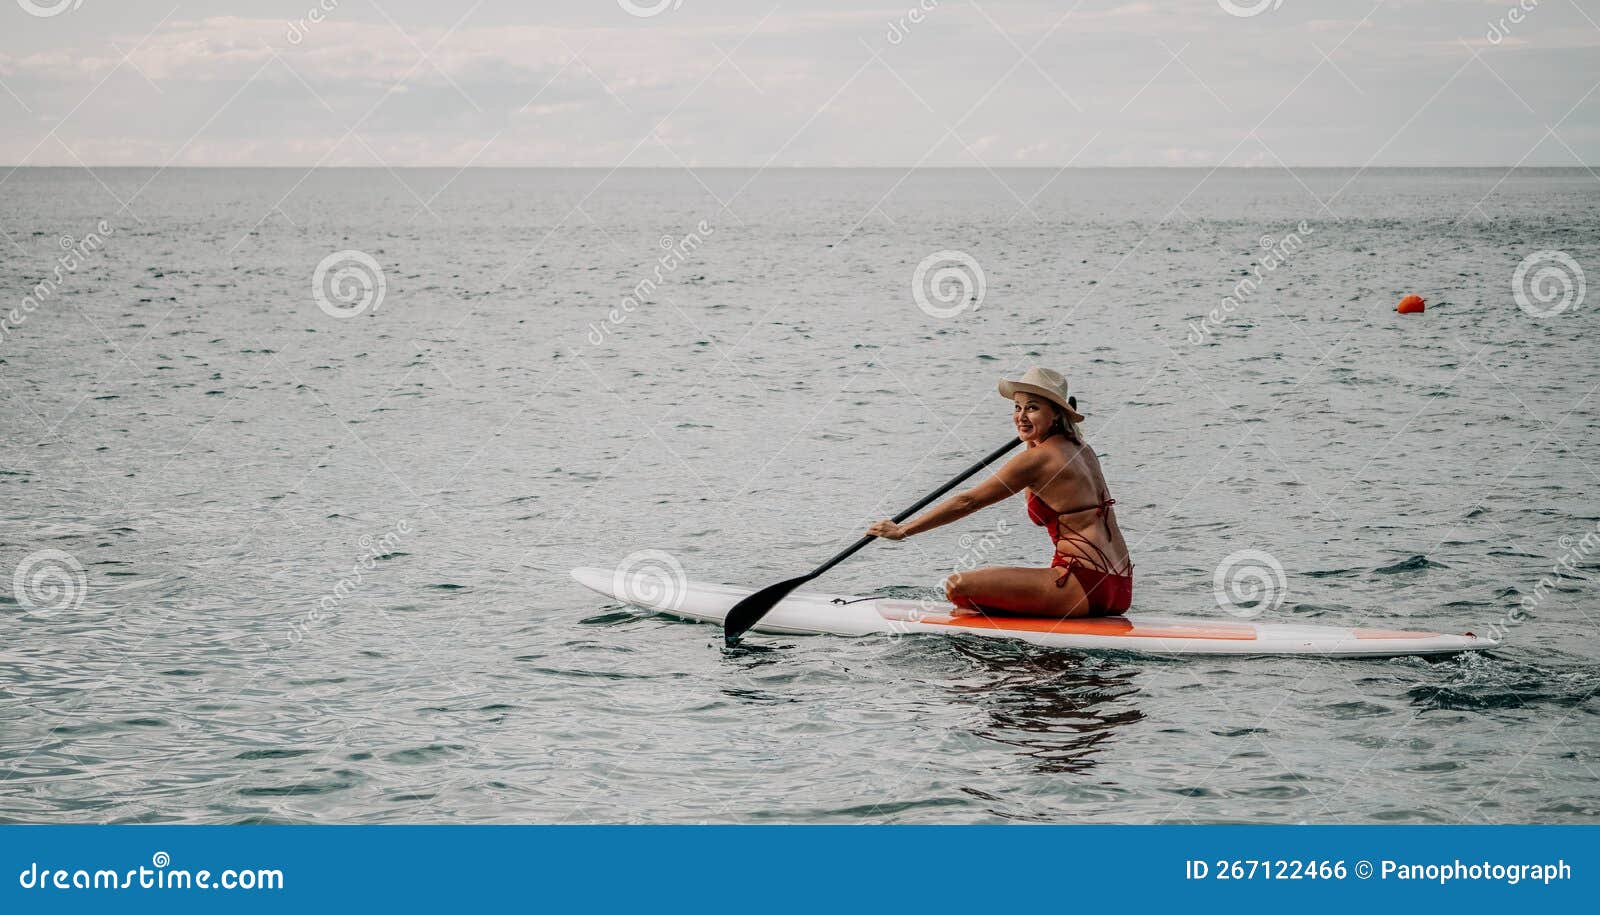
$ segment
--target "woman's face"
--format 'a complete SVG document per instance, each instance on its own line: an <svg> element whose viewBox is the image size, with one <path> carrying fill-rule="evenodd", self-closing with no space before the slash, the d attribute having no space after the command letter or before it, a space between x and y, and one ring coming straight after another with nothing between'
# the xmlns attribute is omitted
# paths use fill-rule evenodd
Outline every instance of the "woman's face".
<svg viewBox="0 0 1600 915"><path fill-rule="evenodd" d="M1041 397L1030 393L1020 392L1014 396L1014 422L1020 439L1027 443L1035 443L1045 440L1056 419L1056 411L1053 404Z"/></svg>

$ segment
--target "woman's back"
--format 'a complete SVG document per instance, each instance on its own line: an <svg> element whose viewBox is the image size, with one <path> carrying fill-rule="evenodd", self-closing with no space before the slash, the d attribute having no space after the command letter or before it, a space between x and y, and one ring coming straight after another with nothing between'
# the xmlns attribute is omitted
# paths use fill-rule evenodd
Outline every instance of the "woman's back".
<svg viewBox="0 0 1600 915"><path fill-rule="evenodd" d="M1105 504L1110 497L1097 456L1086 443L1073 443L1062 435L1054 435L1036 447L1043 452L1036 478L1029 490L1058 515L1059 530L1071 532L1075 537L1057 541L1058 549L1071 555L1077 555L1095 565L1100 564L1094 552L1072 542L1077 537L1086 540L1105 555L1118 569L1127 564L1129 558L1126 544L1115 521L1114 509Z"/></svg>

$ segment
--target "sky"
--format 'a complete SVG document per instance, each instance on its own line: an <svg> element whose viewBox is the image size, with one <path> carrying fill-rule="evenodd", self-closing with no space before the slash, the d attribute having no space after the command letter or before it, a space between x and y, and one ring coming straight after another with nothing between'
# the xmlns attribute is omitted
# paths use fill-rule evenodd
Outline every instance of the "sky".
<svg viewBox="0 0 1600 915"><path fill-rule="evenodd" d="M255 0L0 0L0 164L11 165L288 166L894 167L1600 165L1600 0L1169 0L1161 2L722 0Z"/></svg>

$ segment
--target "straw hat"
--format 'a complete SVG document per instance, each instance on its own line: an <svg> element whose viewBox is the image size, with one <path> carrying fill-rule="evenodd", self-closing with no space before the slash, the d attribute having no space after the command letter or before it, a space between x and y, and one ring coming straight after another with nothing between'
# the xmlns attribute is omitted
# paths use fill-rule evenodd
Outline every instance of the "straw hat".
<svg viewBox="0 0 1600 915"><path fill-rule="evenodd" d="M1023 392L1036 394L1050 401L1064 411L1068 419L1075 423L1083 423L1084 417L1075 410L1069 402L1066 379L1059 373L1049 369L1036 366L1027 369L1019 380L1013 381L1002 378L998 385L999 394L1008 400L1013 399L1016 393Z"/></svg>

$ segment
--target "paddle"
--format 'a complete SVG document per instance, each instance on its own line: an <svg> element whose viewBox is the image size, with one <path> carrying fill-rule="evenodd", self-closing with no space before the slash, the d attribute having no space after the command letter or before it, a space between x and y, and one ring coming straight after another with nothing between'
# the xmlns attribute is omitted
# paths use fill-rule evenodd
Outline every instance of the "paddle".
<svg viewBox="0 0 1600 915"><path fill-rule="evenodd" d="M877 538L869 535L836 555L808 574L769 586L743 599L730 610L724 621L725 647L734 647L742 636L773 608L782 598L799 586L818 577ZM898 523L910 517L980 470L992 463L1020 444L1021 439L1013 437L1005 444L905 510L894 516L892 520Z"/></svg>

